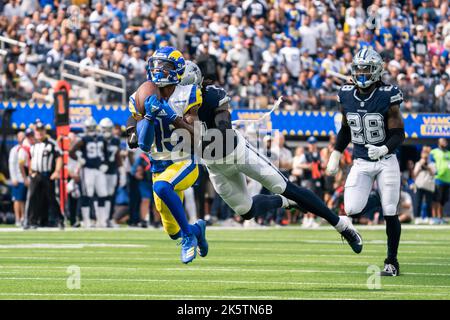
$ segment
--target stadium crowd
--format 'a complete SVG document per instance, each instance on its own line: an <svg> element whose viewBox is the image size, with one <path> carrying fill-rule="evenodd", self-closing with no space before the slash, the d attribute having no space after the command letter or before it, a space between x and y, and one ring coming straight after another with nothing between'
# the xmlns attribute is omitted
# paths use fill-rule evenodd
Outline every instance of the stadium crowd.
<svg viewBox="0 0 450 320"><path fill-rule="evenodd" d="M47 102L52 99L48 78L59 78L62 60L78 61L82 67L71 71L87 78L97 78L88 67L104 69L126 76L127 92L131 93L145 78L146 60L156 48L170 44L181 50L187 59L194 59L207 77L224 86L233 98L232 106L242 108L265 108L280 95L289 96L291 101L281 106L286 109L332 110L337 108L335 93L348 74L352 56L360 47L371 46L381 53L386 63L386 80L400 86L405 96L403 110L415 112L450 112L450 21L447 1L433 0L358 0L344 1L280 0L276 1L254 0L182 0L178 1L68 0L0 0L0 35L26 43L25 48L6 43L7 52L0 56L1 83L0 98L5 99L30 99ZM114 92L97 89L99 103L119 101L121 96ZM108 84L120 86L113 78ZM83 100L81 96L74 95L73 99Z"/></svg>

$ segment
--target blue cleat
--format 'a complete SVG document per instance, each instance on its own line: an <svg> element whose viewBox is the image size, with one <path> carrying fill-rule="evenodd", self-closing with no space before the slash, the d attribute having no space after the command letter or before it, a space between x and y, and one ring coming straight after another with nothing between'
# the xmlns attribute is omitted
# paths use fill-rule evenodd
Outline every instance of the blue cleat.
<svg viewBox="0 0 450 320"><path fill-rule="evenodd" d="M195 259L197 251L197 240L196 236L192 233L191 234L184 236L181 241L181 261L186 264L191 262Z"/></svg>
<svg viewBox="0 0 450 320"><path fill-rule="evenodd" d="M194 225L198 226L201 231L201 234L199 238L197 238L198 242L198 246L197 250L198 254L202 257L206 257L208 253L208 247L209 249L208 243L206 239L206 223L204 220L200 219Z"/></svg>

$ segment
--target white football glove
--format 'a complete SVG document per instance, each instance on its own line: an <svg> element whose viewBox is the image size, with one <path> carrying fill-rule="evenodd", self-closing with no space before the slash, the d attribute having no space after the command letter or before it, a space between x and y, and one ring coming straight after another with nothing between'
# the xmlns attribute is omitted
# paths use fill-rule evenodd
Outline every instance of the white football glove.
<svg viewBox="0 0 450 320"><path fill-rule="evenodd" d="M80 157L79 156L78 161L79 165L82 167L86 164L86 160L84 158Z"/></svg>
<svg viewBox="0 0 450 320"><path fill-rule="evenodd" d="M99 169L101 172L106 173L108 170L108 165L104 164L100 165Z"/></svg>
<svg viewBox="0 0 450 320"><path fill-rule="evenodd" d="M342 154L342 153L336 150L334 150L331 154L327 165L326 172L327 174L332 176L336 175L339 170L340 159Z"/></svg>
<svg viewBox="0 0 450 320"><path fill-rule="evenodd" d="M364 146L368 149L368 154L369 158L373 160L377 160L379 159L388 153L389 150L388 150L387 146L383 145L384 146L379 147L372 145L368 144Z"/></svg>

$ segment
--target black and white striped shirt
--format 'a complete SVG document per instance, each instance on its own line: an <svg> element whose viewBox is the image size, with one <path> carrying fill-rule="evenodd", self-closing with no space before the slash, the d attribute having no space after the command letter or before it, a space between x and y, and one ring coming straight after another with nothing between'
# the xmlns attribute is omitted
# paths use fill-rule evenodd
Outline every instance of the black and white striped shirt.
<svg viewBox="0 0 450 320"><path fill-rule="evenodd" d="M51 173L55 170L56 160L59 156L62 156L62 152L55 140L48 137L42 142L38 142L30 148L31 160L31 167L32 171L42 173Z"/></svg>

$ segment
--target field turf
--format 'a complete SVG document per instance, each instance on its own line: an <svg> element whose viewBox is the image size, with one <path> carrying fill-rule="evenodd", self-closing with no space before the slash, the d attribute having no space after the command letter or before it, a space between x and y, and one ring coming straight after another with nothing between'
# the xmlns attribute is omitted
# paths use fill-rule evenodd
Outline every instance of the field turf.
<svg viewBox="0 0 450 320"><path fill-rule="evenodd" d="M48 230L26 231L0 228L0 299L347 299L450 299L450 227L418 228L412 226L403 229L399 258L401 265L402 276L394 278L382 278L380 289L369 289L367 283L376 284L367 269L373 270L371 265L381 266L385 255L385 228L360 228L365 242L364 250L359 256L353 253L348 245L342 243L338 234L330 228L307 230L296 228L227 229L209 228L207 234L210 244L210 255L205 258L198 257L190 265L182 265L179 259L180 248L160 230L147 230L122 228L118 230ZM71 266L80 267L80 289L69 289L66 284L71 282Z"/></svg>

